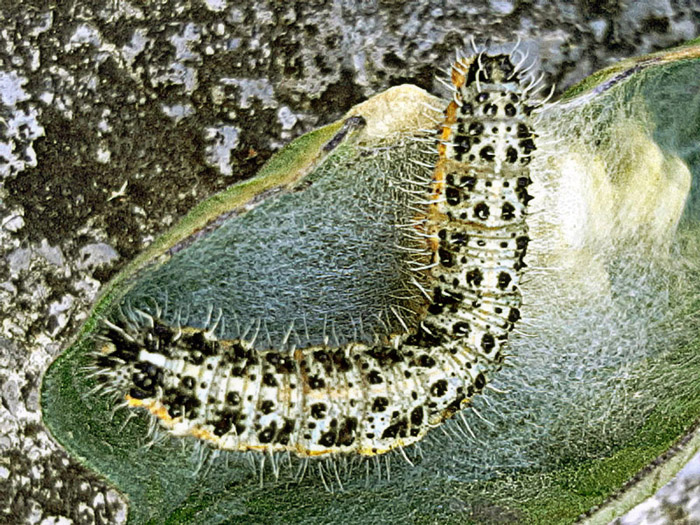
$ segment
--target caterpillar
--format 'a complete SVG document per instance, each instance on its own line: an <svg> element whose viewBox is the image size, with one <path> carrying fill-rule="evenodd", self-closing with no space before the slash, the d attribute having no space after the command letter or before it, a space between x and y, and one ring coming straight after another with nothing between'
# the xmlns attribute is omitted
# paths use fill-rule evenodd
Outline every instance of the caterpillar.
<svg viewBox="0 0 700 525"><path fill-rule="evenodd" d="M535 146L531 112L518 64L507 54L481 53L455 61L451 71L453 95L438 131L437 156L431 183L412 225L430 257L419 286L431 300L417 322L401 333L391 333L381 341L312 344L286 352L256 348L253 338L216 338L214 325L205 329L166 322L155 312L103 319L94 357L95 375L106 391L116 392L128 407L148 410L173 436L193 436L223 450L277 452L286 450L302 457L352 453L370 457L420 441L427 432L469 405L471 398L485 388L490 375L502 365L508 335L520 317L521 296L519 286L529 239L526 218L531 180L528 166Z"/></svg>

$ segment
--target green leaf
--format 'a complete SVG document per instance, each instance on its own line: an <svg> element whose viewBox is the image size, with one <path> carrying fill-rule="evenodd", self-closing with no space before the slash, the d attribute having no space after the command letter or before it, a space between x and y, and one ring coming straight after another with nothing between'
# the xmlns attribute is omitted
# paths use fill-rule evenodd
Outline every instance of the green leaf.
<svg viewBox="0 0 700 525"><path fill-rule="evenodd" d="M202 203L108 284L76 341L52 364L43 381L42 400L44 419L54 436L74 455L114 484L130 501L129 523L386 523L570 523L624 488L625 492L591 518L600 523L620 515L649 494L700 447L698 436L689 434L700 417L698 310L700 133L700 43L695 41L679 48L624 62L590 77L540 113L536 129L539 149L533 160L534 197L528 264L531 268L523 293L525 322L511 344L510 366L497 373L494 390L474 399L474 409L431 433L425 441L405 451L410 464L398 453L372 460L349 458L329 462L237 453L210 456L192 441L168 437L150 443L145 415L127 421L127 411L114 409L105 397L89 393L95 382L84 372L98 318L109 313L124 296L145 301L159 290L182 291L198 289L214 267L236 276L232 288L208 287L193 311L220 297L241 301L258 292L244 278L251 271L264 283L260 303L283 300L290 306L307 292L319 297L319 307L341 320L381 307L381 292L402 285L388 271L398 253L379 235L396 221L401 197L395 188L416 169L412 161L425 159L409 136L431 125L424 103L443 108L446 104L411 86L396 87L355 108L348 116L361 115L367 123L361 129L339 122L301 137L272 159L256 177ZM368 237L377 249L367 251L364 270L349 264L344 278L313 284L320 260L334 277L340 260ZM281 241L291 221L319 226L319 235L292 246ZM289 248L304 287L280 280L279 264L286 259L269 246ZM219 220L221 234L193 241L200 229ZM681 442L674 459L647 466ZM280 468L279 480L271 472L271 462ZM295 478L298 469L307 471L302 481Z"/></svg>

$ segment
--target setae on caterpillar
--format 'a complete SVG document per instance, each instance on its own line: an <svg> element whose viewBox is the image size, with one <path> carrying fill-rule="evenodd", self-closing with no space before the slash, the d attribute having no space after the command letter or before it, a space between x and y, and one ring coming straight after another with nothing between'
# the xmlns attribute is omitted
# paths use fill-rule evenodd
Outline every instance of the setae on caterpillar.
<svg viewBox="0 0 700 525"><path fill-rule="evenodd" d="M331 342L324 327L323 336L292 344L294 325L285 330L280 343L260 346L266 327L259 321L237 331L238 337L221 337L223 324L233 320L221 310L216 321L211 322L212 308L201 324L181 322L181 311L166 320L162 314L166 306L132 308L128 293L114 313L103 318L92 371L106 392L112 392L128 407L146 409L175 436L193 436L225 450L289 451L301 456L349 453L376 455L417 442L430 430L469 404L471 398L485 388L490 375L501 367L508 335L519 318L520 296L519 284L528 242L526 218L531 153L535 148L531 110L518 66L510 55L481 53L452 65L453 99L438 132L437 161L429 180L422 181L423 194L409 202L413 215L403 226L404 243L418 255L408 264L416 274L412 282L425 297L408 324L396 313L399 323L367 342L343 333Z"/></svg>

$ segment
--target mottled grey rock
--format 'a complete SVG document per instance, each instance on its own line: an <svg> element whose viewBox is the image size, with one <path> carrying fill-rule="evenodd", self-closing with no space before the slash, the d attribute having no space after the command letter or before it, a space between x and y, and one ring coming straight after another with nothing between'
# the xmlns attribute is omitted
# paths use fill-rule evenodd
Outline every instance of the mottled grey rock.
<svg viewBox="0 0 700 525"><path fill-rule="evenodd" d="M700 456L696 456L671 482L658 491L656 495L638 506L623 517L614 521L614 525L635 525L639 524L652 525L692 525L700 523Z"/></svg>
<svg viewBox="0 0 700 525"><path fill-rule="evenodd" d="M77 266L81 269L89 268L110 263L110 262L119 257L118 253L109 245L104 243L93 243L81 247L79 251L79 260Z"/></svg>
<svg viewBox="0 0 700 525"><path fill-rule="evenodd" d="M515 6L516 2L513 0L490 0L489 4L491 9L495 15L509 15L515 10Z"/></svg>
<svg viewBox="0 0 700 525"><path fill-rule="evenodd" d="M337 118L356 103L391 86L409 82L440 94L435 74L447 65L456 48L466 46L472 35L478 43L513 44L518 35L558 90L621 58L671 46L698 34L700 7L692 0L661 2L505 0L339 1L252 2L223 0L150 2L84 0L48 3L32 0L23 2L3 1L0 10L0 294L0 521L12 523L37 522L114 523L125 521L125 504L114 491L64 453L43 429L37 400L41 376L86 317L101 285L200 199L252 175L275 150L296 136Z"/></svg>

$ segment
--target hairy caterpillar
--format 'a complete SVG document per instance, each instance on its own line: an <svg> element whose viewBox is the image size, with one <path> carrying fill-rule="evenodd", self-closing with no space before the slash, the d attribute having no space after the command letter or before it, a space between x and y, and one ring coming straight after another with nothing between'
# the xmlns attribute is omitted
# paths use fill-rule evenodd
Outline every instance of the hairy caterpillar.
<svg viewBox="0 0 700 525"><path fill-rule="evenodd" d="M439 132L438 156L432 183L413 222L414 233L423 239L431 258L423 265L420 286L431 299L420 321L403 333L392 333L377 343L357 342L309 345L286 352L258 349L253 338L220 339L215 336L216 322L208 330L164 322L155 312L104 320L96 357L97 378L125 398L127 406L147 408L174 436L194 436L225 450L291 451L302 457L336 453L380 454L419 441L430 429L456 413L486 386L489 374L501 366L508 334L519 318L520 294L518 286L528 242L525 212L529 199L529 156L535 148L526 88L522 87L519 71L509 55L479 53L471 58L458 60L451 69L454 94Z"/></svg>

